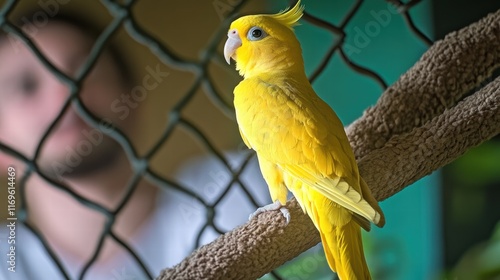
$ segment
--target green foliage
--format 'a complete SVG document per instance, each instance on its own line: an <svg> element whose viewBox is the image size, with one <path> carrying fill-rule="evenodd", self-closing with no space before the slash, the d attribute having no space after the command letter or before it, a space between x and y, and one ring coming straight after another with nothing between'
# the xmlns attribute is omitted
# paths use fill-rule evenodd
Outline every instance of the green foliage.
<svg viewBox="0 0 500 280"><path fill-rule="evenodd" d="M496 227L490 239L471 248L465 253L457 265L449 274L447 278L450 279L500 279L500 221Z"/></svg>

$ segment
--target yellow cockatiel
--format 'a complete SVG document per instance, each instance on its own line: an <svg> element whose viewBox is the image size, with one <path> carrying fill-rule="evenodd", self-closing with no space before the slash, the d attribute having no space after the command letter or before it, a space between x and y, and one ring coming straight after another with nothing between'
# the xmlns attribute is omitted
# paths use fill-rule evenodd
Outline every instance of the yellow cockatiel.
<svg viewBox="0 0 500 280"><path fill-rule="evenodd" d="M274 15L254 15L241 17L232 23L228 32L228 38L224 48L224 56L229 64L232 57L236 62L236 68L244 78L234 90L234 102L237 120L242 138L248 147L256 151L262 173L268 185L272 199L275 203L259 209L256 213L268 210L281 209L288 221L289 215L282 205L286 204L287 188L293 193L304 211L308 214L319 231L329 266L342 279L371 279L364 257L360 227L370 230L370 222L383 227L385 220L381 210L366 184L360 176L356 162L342 123L330 107L316 95L305 74L300 45L292 30L302 16L303 8L299 0L294 7Z"/></svg>

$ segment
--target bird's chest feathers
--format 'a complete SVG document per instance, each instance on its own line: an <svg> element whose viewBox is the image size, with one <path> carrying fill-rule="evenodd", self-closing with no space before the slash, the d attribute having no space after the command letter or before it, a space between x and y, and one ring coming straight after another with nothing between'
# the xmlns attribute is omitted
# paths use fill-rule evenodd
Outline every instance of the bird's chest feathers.
<svg viewBox="0 0 500 280"><path fill-rule="evenodd" d="M235 90L235 105L237 121L242 135L253 149L257 151L263 148L279 147L279 142L288 134L290 129L299 119L304 114L301 114L304 105L297 89L290 84L284 81L278 84L259 79L253 78L254 79L245 80L240 83Z"/></svg>

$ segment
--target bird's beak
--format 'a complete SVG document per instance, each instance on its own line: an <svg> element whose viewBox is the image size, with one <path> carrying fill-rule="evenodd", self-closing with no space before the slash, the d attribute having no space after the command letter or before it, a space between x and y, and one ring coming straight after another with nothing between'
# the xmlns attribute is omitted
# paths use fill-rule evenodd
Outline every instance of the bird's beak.
<svg viewBox="0 0 500 280"><path fill-rule="evenodd" d="M236 57L236 51L242 44L241 40L236 29L230 29L228 33L228 38L225 44L224 49L224 56L227 63L230 64L230 60L231 58L235 59Z"/></svg>

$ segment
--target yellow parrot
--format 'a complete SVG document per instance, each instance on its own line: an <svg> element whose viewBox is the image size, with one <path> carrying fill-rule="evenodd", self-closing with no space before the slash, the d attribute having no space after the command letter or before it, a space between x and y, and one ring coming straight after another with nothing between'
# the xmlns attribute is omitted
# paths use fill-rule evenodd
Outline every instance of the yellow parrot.
<svg viewBox="0 0 500 280"><path fill-rule="evenodd" d="M308 214L319 231L329 266L342 279L370 279L363 251L360 228L370 231L370 222L382 227L385 223L383 212L364 181L360 176L353 152L341 122L334 112L314 91L305 73L300 44L294 34L293 29L302 15L304 7L298 2L294 7L273 15L256 15L244 16L232 22L224 48L225 59L229 64L232 57L236 62L236 68L244 78L234 90L234 105L241 136L248 147L256 151L262 174L268 185L271 197L275 203L258 209L254 214L271 210L281 210L288 222L291 217L285 207L288 190L292 192L304 211Z"/></svg>

